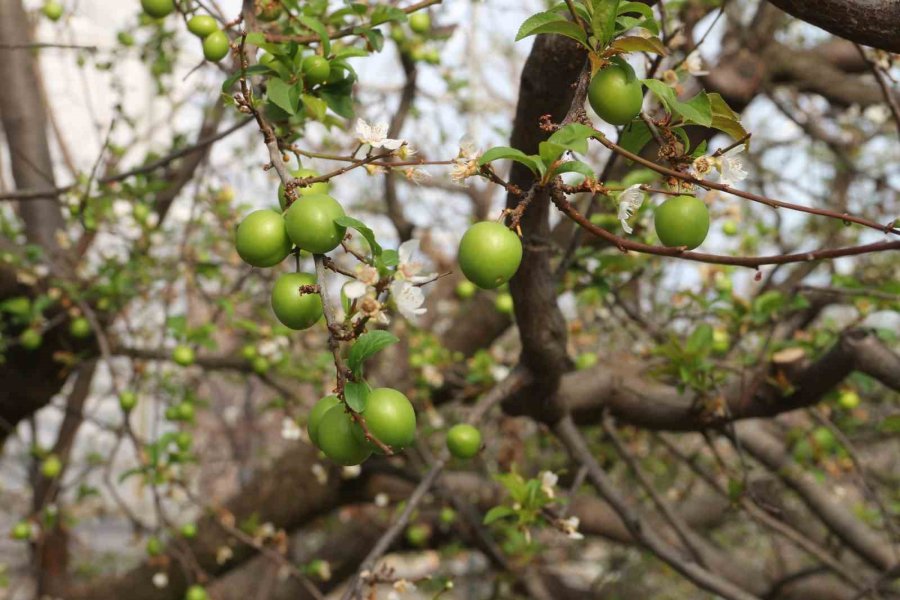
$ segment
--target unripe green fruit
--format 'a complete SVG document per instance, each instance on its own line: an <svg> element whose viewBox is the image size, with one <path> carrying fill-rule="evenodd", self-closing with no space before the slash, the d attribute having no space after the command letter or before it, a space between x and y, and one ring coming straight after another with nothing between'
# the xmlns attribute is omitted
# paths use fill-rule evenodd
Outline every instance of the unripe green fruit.
<svg viewBox="0 0 900 600"><path fill-rule="evenodd" d="M172 352L172 360L177 364L184 367L190 366L194 363L195 357L194 351L191 347L184 345L177 345Z"/></svg>
<svg viewBox="0 0 900 600"><path fill-rule="evenodd" d="M178 420L185 421L193 421L195 414L195 409L192 403L186 402L182 402L177 405L177 412Z"/></svg>
<svg viewBox="0 0 900 600"><path fill-rule="evenodd" d="M696 248L704 242L709 229L709 212L703 201L695 197L683 195L668 199L655 210L654 221L656 232L663 245L670 247L684 246L689 250Z"/></svg>
<svg viewBox="0 0 900 600"><path fill-rule="evenodd" d="M823 451L827 453L830 453L837 449L838 445L837 439L829 429L824 427L817 427L812 434L812 438L815 444Z"/></svg>
<svg viewBox="0 0 900 600"><path fill-rule="evenodd" d="M58 21L61 17L63 13L63 7L57 0L47 0L44 4L41 10L46 17L53 21Z"/></svg>
<svg viewBox="0 0 900 600"><path fill-rule="evenodd" d="M280 276L273 285L271 297L271 305L276 316L280 322L291 329L302 330L311 327L322 317L323 311L321 296L316 293L309 293L301 294L300 290L301 286L316 284L316 279L314 275L307 273L288 273Z"/></svg>
<svg viewBox="0 0 900 600"><path fill-rule="evenodd" d="M636 77L634 71L626 62L611 64L595 74L589 86L588 97L591 107L604 121L614 125L624 125L632 121L640 113L643 101L643 95L640 81Z"/></svg>
<svg viewBox="0 0 900 600"><path fill-rule="evenodd" d="M230 48L230 42L227 35L222 30L217 30L207 35L203 40L203 52L206 59L213 62L218 62L228 55Z"/></svg>
<svg viewBox="0 0 900 600"><path fill-rule="evenodd" d="M302 249L315 254L324 254L331 251L339 245L343 239L346 228L335 223L335 219L345 216L345 212L339 203L332 197L322 194L309 194L291 205L285 214L285 221L288 234L293 243Z"/></svg>
<svg viewBox="0 0 900 600"><path fill-rule="evenodd" d="M143 224L146 222L150 215L151 211L150 207L143 203L135 203L132 208L132 213L134 218L138 223Z"/></svg>
<svg viewBox="0 0 900 600"><path fill-rule="evenodd" d="M730 293L733 289L733 283L731 277L725 273L720 272L715 275L714 281L716 290L722 293Z"/></svg>
<svg viewBox="0 0 900 600"><path fill-rule="evenodd" d="M455 457L463 459L470 459L478 453L481 447L482 441L482 437L480 431L471 425L465 424L456 424L447 433L446 443L449 451Z"/></svg>
<svg viewBox="0 0 900 600"><path fill-rule="evenodd" d="M132 34L126 31L122 31L117 34L117 39L119 43L126 47L130 47L134 45L134 38Z"/></svg>
<svg viewBox="0 0 900 600"><path fill-rule="evenodd" d="M159 538L153 536L147 539L145 549L147 554L153 557L161 555L163 551L163 545Z"/></svg>
<svg viewBox="0 0 900 600"><path fill-rule="evenodd" d="M242 355L244 359L250 361L254 359L258 354L255 346L249 344L242 347Z"/></svg>
<svg viewBox="0 0 900 600"><path fill-rule="evenodd" d="M26 521L20 521L14 525L10 533L11 537L16 540L24 541L30 539L32 535L32 527L30 523Z"/></svg>
<svg viewBox="0 0 900 600"><path fill-rule="evenodd" d="M178 408L175 406L170 406L166 408L164 414L165 418L170 421L176 421L179 419Z"/></svg>
<svg viewBox="0 0 900 600"><path fill-rule="evenodd" d="M189 587L185 595L185 600L208 600L209 598L208 594L202 586L197 585L193 585Z"/></svg>
<svg viewBox="0 0 900 600"><path fill-rule="evenodd" d="M408 446L414 441L416 433L416 416L412 405L406 396L397 390L390 388L376 388L369 393L362 414L369 432L381 442L389 446L396 451ZM362 429L357 427L355 431L360 441L366 443Z"/></svg>
<svg viewBox="0 0 900 600"><path fill-rule="evenodd" d="M860 402L860 396L854 390L845 390L840 393L838 400L839 405L846 410L852 410L859 406Z"/></svg>
<svg viewBox="0 0 900 600"><path fill-rule="evenodd" d="M174 4L173 0L141 0L141 5L145 13L154 18L162 18L171 13L174 9Z"/></svg>
<svg viewBox="0 0 900 600"><path fill-rule="evenodd" d="M727 330L720 328L716 328L713 332L713 343L712 348L714 352L721 354L727 352L730 347L731 338Z"/></svg>
<svg viewBox="0 0 900 600"><path fill-rule="evenodd" d="M324 415L332 408L341 404L337 396L333 395L329 395L320 399L312 408L309 415L307 425L307 431L310 439L313 444L318 447L318 432L319 426Z"/></svg>
<svg viewBox="0 0 900 600"><path fill-rule="evenodd" d="M236 249L239 255L244 261L253 266L262 268L274 266L284 260L292 249L292 243L287 231L285 220L277 211L268 209L254 211L243 220L238 227L236 235Z"/></svg>
<svg viewBox="0 0 900 600"><path fill-rule="evenodd" d="M331 73L330 65L327 59L318 55L310 55L303 59L301 68L305 81L312 85L316 85L324 83L328 80Z"/></svg>
<svg viewBox="0 0 900 600"><path fill-rule="evenodd" d="M738 232L738 226L736 222L732 220L728 220L723 223L722 228L723 233L728 236L735 236Z"/></svg>
<svg viewBox="0 0 900 600"><path fill-rule="evenodd" d="M82 339L88 337L91 333L91 327L89 321L83 317L77 317L70 322L69 328L69 332L71 336L78 339Z"/></svg>
<svg viewBox="0 0 900 600"><path fill-rule="evenodd" d="M449 507L445 507L440 510L439 518L440 522L445 525L451 525L456 519L456 511Z"/></svg>
<svg viewBox="0 0 900 600"><path fill-rule="evenodd" d="M136 405L138 400L137 396L134 392L126 390L122 392L119 396L119 404L123 411L128 412L132 410Z"/></svg>
<svg viewBox="0 0 900 600"><path fill-rule="evenodd" d="M456 294L459 298L464 300L469 299L473 297L477 291L477 286L470 281L462 281L458 283L455 289Z"/></svg>
<svg viewBox="0 0 900 600"><path fill-rule="evenodd" d="M317 431L317 439L319 447L327 457L344 466L350 466L359 464L366 460L372 452L371 447L363 440L361 442L356 431L359 427L344 410L343 406L334 406L325 412L319 423Z"/></svg>
<svg viewBox="0 0 900 600"><path fill-rule="evenodd" d="M575 365L577 370L582 370L590 368L596 365L599 360L597 354L593 352L586 352L577 356L575 360Z"/></svg>
<svg viewBox="0 0 900 600"><path fill-rule="evenodd" d="M406 531L406 536L407 542L413 546L422 547L426 545L431 535L431 528L426 524L415 524L408 527Z"/></svg>
<svg viewBox="0 0 900 600"><path fill-rule="evenodd" d="M501 223L486 221L473 224L463 236L460 242L458 254L458 261L463 272L468 279L483 289L493 289L505 283L516 273L522 258L522 245L517 235Z"/></svg>
<svg viewBox="0 0 900 600"><path fill-rule="evenodd" d="M30 328L25 330L20 334L19 341L23 348L27 350L34 350L41 346L42 340L42 336L40 332L32 328Z"/></svg>
<svg viewBox="0 0 900 600"><path fill-rule="evenodd" d="M280 0L255 0L256 17L261 21L270 22L278 19L282 12L281 4Z"/></svg>
<svg viewBox="0 0 900 600"><path fill-rule="evenodd" d="M431 21L430 16L427 11L419 11L410 15L408 20L410 28L413 32L420 34L426 34L431 28Z"/></svg>
<svg viewBox="0 0 900 600"><path fill-rule="evenodd" d="M319 194L327 195L330 190L330 184L327 182L316 182L309 186L293 188L298 199L304 196ZM301 168L291 172L292 178L299 179L317 177L320 175L312 169ZM278 193L279 204L282 210L285 210L287 203L284 186L283 184L279 184Z"/></svg>
<svg viewBox="0 0 900 600"><path fill-rule="evenodd" d="M251 362L251 366L254 372L261 375L267 373L270 368L270 363L266 358L261 356L256 356Z"/></svg>
<svg viewBox="0 0 900 600"><path fill-rule="evenodd" d="M62 470L62 463L59 457L54 454L51 454L42 461L41 468L41 473L45 478L52 479L58 477Z"/></svg>
<svg viewBox="0 0 900 600"><path fill-rule="evenodd" d="M495 299L495 309L502 314L512 315L514 311L514 302L512 296L506 292L501 292Z"/></svg>
<svg viewBox="0 0 900 600"><path fill-rule="evenodd" d="M188 523L181 526L180 531L181 535L186 538L191 539L195 538L198 532L196 524L192 523Z"/></svg>
<svg viewBox="0 0 900 600"><path fill-rule="evenodd" d="M193 34L201 38L204 38L218 30L218 25L216 21L211 15L200 14L192 17L188 20L187 25L188 30Z"/></svg>

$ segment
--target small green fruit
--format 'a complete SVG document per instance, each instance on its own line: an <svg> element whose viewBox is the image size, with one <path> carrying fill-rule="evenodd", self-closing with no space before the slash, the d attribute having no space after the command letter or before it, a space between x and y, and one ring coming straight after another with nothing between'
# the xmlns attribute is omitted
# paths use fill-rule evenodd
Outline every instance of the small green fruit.
<svg viewBox="0 0 900 600"><path fill-rule="evenodd" d="M817 427L812 433L812 438L815 445L821 450L826 453L831 453L836 450L839 444L835 436L828 428L822 427Z"/></svg>
<svg viewBox="0 0 900 600"><path fill-rule="evenodd" d="M172 352L172 359L176 364L185 367L192 365L195 359L195 354L193 350L190 346L182 345L177 345Z"/></svg>
<svg viewBox="0 0 900 600"><path fill-rule="evenodd" d="M316 285L316 278L313 274L305 273L288 273L280 276L276 281L272 289L271 300L272 309L280 322L291 329L302 330L313 326L323 316L323 307L321 296L316 293L307 293L301 294L300 287L307 285Z"/></svg>
<svg viewBox="0 0 900 600"><path fill-rule="evenodd" d="M464 300L469 299L473 297L477 291L477 286L469 280L459 282L455 289L456 294L459 298Z"/></svg>
<svg viewBox="0 0 900 600"><path fill-rule="evenodd" d="M656 209L654 216L655 229L660 240L665 246L672 247L684 246L689 250L696 248L704 242L709 229L709 212L704 202L696 197L681 195L667 200Z"/></svg>
<svg viewBox="0 0 900 600"><path fill-rule="evenodd" d="M195 409L192 403L188 402L181 402L176 405L177 409L177 420L184 421L193 421L195 414Z"/></svg>
<svg viewBox="0 0 900 600"><path fill-rule="evenodd" d="M597 354L593 352L585 352L577 356L575 360L575 365L577 370L582 370L590 368L596 365L599 360Z"/></svg>
<svg viewBox="0 0 900 600"><path fill-rule="evenodd" d="M626 62L617 62L609 65L595 74L589 86L588 93L589 103L596 113L605 121L614 125L624 125L632 121L640 112L643 101L643 95L640 81L636 77L632 68Z"/></svg>
<svg viewBox="0 0 900 600"><path fill-rule="evenodd" d="M91 335L91 327L89 321L83 317L77 317L70 322L69 328L69 332L71 336L77 339L83 339Z"/></svg>
<svg viewBox="0 0 900 600"><path fill-rule="evenodd" d="M307 431L310 439L313 444L318 447L318 429L324 415L333 407L340 405L341 403L337 396L333 395L329 395L320 399L312 408L309 415L307 425Z"/></svg>
<svg viewBox="0 0 900 600"><path fill-rule="evenodd" d="M288 255L292 248L292 243L288 235L284 218L277 211L268 209L254 211L243 220L238 227L236 235L236 249L240 257L247 263L253 266L263 268L273 266L283 261Z"/></svg>
<svg viewBox="0 0 900 600"><path fill-rule="evenodd" d="M193 34L203 39L218 30L218 25L216 21L211 15L199 14L190 18L187 23L188 30Z"/></svg>
<svg viewBox="0 0 900 600"><path fill-rule="evenodd" d="M429 13L426 11L418 11L409 16L408 22L411 30L416 33L420 34L424 34L430 31L431 27L431 19Z"/></svg>
<svg viewBox="0 0 900 600"><path fill-rule="evenodd" d="M158 556L163 553L163 545L160 539L154 536L151 536L146 543L145 549L147 554L152 557Z"/></svg>
<svg viewBox="0 0 900 600"><path fill-rule="evenodd" d="M319 447L328 457L339 464L346 466L358 465L369 457L372 451L368 443L364 440L360 441L359 427L344 410L343 406L335 406L326 411L321 419L317 431L317 439Z"/></svg>
<svg viewBox="0 0 900 600"><path fill-rule="evenodd" d="M15 524L10 533L10 535L14 540L25 541L31 539L32 535L32 525L27 521L20 521Z"/></svg>
<svg viewBox="0 0 900 600"><path fill-rule="evenodd" d="M325 254L340 245L346 231L346 227L335 224L335 219L345 216L345 212L339 203L333 198L324 194L309 194L291 205L285 214L285 221L288 234L293 243L302 249L315 254Z"/></svg>
<svg viewBox="0 0 900 600"><path fill-rule="evenodd" d="M179 431L176 436L175 439L176 446L183 452L189 451L192 446L193 442L193 436L190 432L186 431Z"/></svg>
<svg viewBox="0 0 900 600"><path fill-rule="evenodd" d="M230 48L230 42L228 37L222 30L216 30L205 37L202 44L203 48L203 52L206 59L213 62L218 62L228 55Z"/></svg>
<svg viewBox="0 0 900 600"><path fill-rule="evenodd" d="M716 328L713 332L713 343L712 347L713 351L719 354L723 354L729 350L731 339L729 333L724 328Z"/></svg>
<svg viewBox="0 0 900 600"><path fill-rule="evenodd" d="M414 441L416 433L416 416L412 405L406 396L397 390L390 388L376 388L369 393L362 414L369 432L381 442L389 446L396 451L408 446ZM361 428L355 428L361 442L366 443Z"/></svg>
<svg viewBox="0 0 900 600"><path fill-rule="evenodd" d="M732 220L728 220L723 223L722 228L723 233L728 236L732 236L737 235L738 231L738 226L736 222Z"/></svg>
<svg viewBox="0 0 900 600"><path fill-rule="evenodd" d="M151 17L156 18L162 18L170 14L174 9L174 4L173 0L141 0L141 5L145 13Z"/></svg>
<svg viewBox="0 0 900 600"><path fill-rule="evenodd" d="M54 454L51 454L42 461L41 468L41 473L45 478L52 479L58 477L62 470L63 465L59 457Z"/></svg>
<svg viewBox="0 0 900 600"><path fill-rule="evenodd" d="M254 372L261 375L267 373L270 368L270 363L266 358L261 356L256 356L251 362L251 366Z"/></svg>
<svg viewBox="0 0 900 600"><path fill-rule="evenodd" d="M134 38L132 34L126 31L120 31L117 35L117 39L120 44L125 47L130 47L134 45Z"/></svg>
<svg viewBox="0 0 900 600"><path fill-rule="evenodd" d="M128 412L132 410L136 405L138 400L137 396L134 392L126 390L122 392L119 396L119 404L123 411Z"/></svg>
<svg viewBox="0 0 900 600"><path fill-rule="evenodd" d="M186 523L180 528L180 532L182 536L188 539L192 539L196 537L198 530L196 524L192 523Z"/></svg>
<svg viewBox="0 0 900 600"><path fill-rule="evenodd" d="M502 314L512 315L514 311L514 302L512 296L506 292L501 292L495 299L495 309Z"/></svg>
<svg viewBox="0 0 900 600"><path fill-rule="evenodd" d="M852 410L859 406L861 400L857 392L850 390L843 390L838 397L838 402L841 407L847 410Z"/></svg>
<svg viewBox="0 0 900 600"><path fill-rule="evenodd" d="M191 585L188 589L185 595L185 600L208 600L209 598L208 594L202 586L196 585Z"/></svg>
<svg viewBox="0 0 900 600"><path fill-rule="evenodd" d="M19 341L23 348L30 351L39 348L42 342L42 336L40 332L34 328L30 328L25 330L20 334Z"/></svg>
<svg viewBox="0 0 900 600"><path fill-rule="evenodd" d="M431 535L431 528L426 524L415 524L408 527L406 531L406 538L408 543L413 546L422 547L426 545Z"/></svg>
<svg viewBox="0 0 900 600"><path fill-rule="evenodd" d="M61 17L63 13L63 7L57 0L47 0L41 9L43 14L49 19L53 21L58 21Z"/></svg>
<svg viewBox="0 0 900 600"><path fill-rule="evenodd" d="M271 22L277 20L282 13L281 0L255 0L255 9L257 18L261 21L266 22Z"/></svg>
<svg viewBox="0 0 900 600"><path fill-rule="evenodd" d="M468 279L483 289L493 289L507 282L517 272L522 256L522 244L517 235L503 224L495 222L485 221L472 225L463 236L460 242L458 254L458 261L463 272Z"/></svg>
<svg viewBox="0 0 900 600"><path fill-rule="evenodd" d="M256 347L250 344L246 344L248 345L243 346L241 354L243 358L248 361L252 361L258 354Z"/></svg>
<svg viewBox="0 0 900 600"><path fill-rule="evenodd" d="M302 70L305 81L311 85L318 85L328 81L331 71L330 65L327 59L321 56L315 54L306 57L302 62Z"/></svg>
<svg viewBox="0 0 900 600"><path fill-rule="evenodd" d="M482 442L482 437L480 431L471 425L467 424L457 424L450 429L447 434L446 442L448 449L453 456L462 459L469 459L475 456L479 452Z"/></svg>

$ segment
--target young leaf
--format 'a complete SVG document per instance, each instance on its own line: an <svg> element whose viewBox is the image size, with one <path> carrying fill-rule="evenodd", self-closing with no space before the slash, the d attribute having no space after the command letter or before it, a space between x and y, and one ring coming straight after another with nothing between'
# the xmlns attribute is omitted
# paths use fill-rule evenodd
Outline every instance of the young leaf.
<svg viewBox="0 0 900 600"><path fill-rule="evenodd" d="M530 36L545 33L554 33L566 36L577 41L589 49L585 32L576 24L568 20L565 16L552 12L542 12L531 16L520 27L515 39L517 41Z"/></svg>
<svg viewBox="0 0 900 600"><path fill-rule="evenodd" d="M296 115L298 94L295 88L286 83L281 78L270 78L267 83L267 97L270 102L290 115Z"/></svg>
<svg viewBox="0 0 900 600"><path fill-rule="evenodd" d="M660 100L670 112L678 115L688 122L709 127L712 123L712 115L710 101L705 92L701 92L687 101L683 102L678 99L673 88L661 81L652 79L641 80Z"/></svg>
<svg viewBox="0 0 900 600"><path fill-rule="evenodd" d="M629 36L616 39L610 46L625 53L639 51L653 53L665 56L667 52L661 40L657 37L646 38L638 36Z"/></svg>
<svg viewBox="0 0 900 600"><path fill-rule="evenodd" d="M300 14L298 18L303 25L313 31L319 36L324 56L330 55L331 47L330 39L326 28L323 23L317 19L303 14Z"/></svg>
<svg viewBox="0 0 900 600"><path fill-rule="evenodd" d="M690 354L702 356L708 354L712 347L713 339L713 328L707 323L702 323L695 329L688 339L686 346L686 351Z"/></svg>
<svg viewBox="0 0 900 600"><path fill-rule="evenodd" d="M571 123L561 128L552 134L548 139L548 141L562 146L569 150L582 154L586 153L588 149L588 144L587 140L595 134L595 130L591 127L578 123Z"/></svg>
<svg viewBox="0 0 900 600"><path fill-rule="evenodd" d="M350 408L356 412L364 412L370 389L368 385L364 380L360 382L346 382L344 389L344 397Z"/></svg>
<svg viewBox="0 0 900 600"><path fill-rule="evenodd" d="M534 173L538 173L539 170L537 157L527 155L517 149L508 147L494 147L485 152L478 160L479 166L501 159L509 159L520 163L527 167Z"/></svg>
<svg viewBox="0 0 900 600"><path fill-rule="evenodd" d="M376 241L374 233L370 228L360 221L352 217L345 215L334 220L335 223L341 226L351 228L357 230L366 240L375 256L380 255L383 251L381 246Z"/></svg>
<svg viewBox="0 0 900 600"><path fill-rule="evenodd" d="M327 103L322 99L312 95L306 94L302 94L301 97L303 103L308 113L315 119L320 121L324 119L327 111Z"/></svg>
<svg viewBox="0 0 900 600"><path fill-rule="evenodd" d="M553 163L560 158L567 149L565 146L549 141L544 141L539 143L539 154L546 168L550 168Z"/></svg>
<svg viewBox="0 0 900 600"><path fill-rule="evenodd" d="M613 38L615 34L615 30L616 18L618 14L619 0L592 0L593 12L591 26L594 35L600 42L604 48Z"/></svg>
<svg viewBox="0 0 900 600"><path fill-rule="evenodd" d="M489 510L485 515L483 522L484 525L488 525L500 519L515 515L515 511L509 507L505 506L496 506Z"/></svg>
<svg viewBox="0 0 900 600"><path fill-rule="evenodd" d="M572 172L581 174L590 179L596 179L596 175L592 168L583 162L577 161L567 161L557 166L552 173L552 177L558 176L564 173Z"/></svg>
<svg viewBox="0 0 900 600"><path fill-rule="evenodd" d="M623 129L618 145L635 154L639 154L644 147L652 140L653 136L647 124L642 120L634 120Z"/></svg>
<svg viewBox="0 0 900 600"><path fill-rule="evenodd" d="M370 23L373 27L383 23L393 21L402 22L407 20L407 14L402 10L398 8L380 4L376 6L372 14Z"/></svg>
<svg viewBox="0 0 900 600"><path fill-rule="evenodd" d="M387 331L379 330L374 330L361 335L350 349L348 357L348 365L355 376L361 377L363 364L369 358L390 345L400 341L397 337Z"/></svg>
<svg viewBox="0 0 900 600"><path fill-rule="evenodd" d="M712 127L721 131L727 134L736 140L743 139L748 134L740 122L739 117L728 105L719 93L707 93L709 99L712 115Z"/></svg>

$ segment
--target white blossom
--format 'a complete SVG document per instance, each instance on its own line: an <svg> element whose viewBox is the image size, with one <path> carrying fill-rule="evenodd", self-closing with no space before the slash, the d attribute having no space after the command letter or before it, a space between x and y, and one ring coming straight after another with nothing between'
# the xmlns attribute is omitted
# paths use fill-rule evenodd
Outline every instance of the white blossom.
<svg viewBox="0 0 900 600"><path fill-rule="evenodd" d="M744 168L742 159L738 156L744 149L744 145L739 145L723 154L717 161L716 166L720 174L720 182L725 185L731 186L745 179L749 175Z"/></svg>
<svg viewBox="0 0 900 600"><path fill-rule="evenodd" d="M578 517L574 516L559 520L559 525L562 531L571 539L584 539L584 535L577 531L580 521Z"/></svg>
<svg viewBox="0 0 900 600"><path fill-rule="evenodd" d="M319 463L314 463L311 468L311 471L319 484L324 486L328 480L328 474L325 468Z"/></svg>
<svg viewBox="0 0 900 600"><path fill-rule="evenodd" d="M409 168L404 171L407 180L417 185L424 182L429 180L431 175L422 169L416 168Z"/></svg>
<svg viewBox="0 0 900 600"><path fill-rule="evenodd" d="M414 284L427 282L432 280L436 277L436 273L420 274L424 267L424 263L415 260L415 256L419 250L420 242L418 239L411 239L401 244L398 250L398 262L396 278L407 281Z"/></svg>
<svg viewBox="0 0 900 600"><path fill-rule="evenodd" d="M363 144L368 144L374 148L383 148L389 150L396 150L406 143L404 140L387 138L388 128L387 123L380 123L371 125L362 119L358 119L356 126L357 139Z"/></svg>
<svg viewBox="0 0 900 600"><path fill-rule="evenodd" d="M628 221L641 206L644 199L644 194L640 189L640 184L635 184L623 191L619 196L618 217L625 232L631 234L633 230Z"/></svg>
<svg viewBox="0 0 900 600"><path fill-rule="evenodd" d="M684 65L686 69L691 75L698 76L708 75L710 71L704 70L702 58L696 49L689 54L685 60Z"/></svg>
<svg viewBox="0 0 900 600"><path fill-rule="evenodd" d="M382 508L387 506L389 502L389 496L384 493L378 493L374 499L374 503L377 507Z"/></svg>
<svg viewBox="0 0 900 600"><path fill-rule="evenodd" d="M551 499L555 499L555 491L554 489L558 481L558 475L550 471L544 471L540 473L541 483L541 489L546 496Z"/></svg>
<svg viewBox="0 0 900 600"><path fill-rule="evenodd" d="M216 560L217 564L222 565L229 561L233 556L233 550L228 546L220 546L216 552Z"/></svg>
<svg viewBox="0 0 900 600"><path fill-rule="evenodd" d="M283 439L292 441L300 439L301 435L301 431L295 420L289 417L285 417L282 422L281 436Z"/></svg>
<svg viewBox="0 0 900 600"><path fill-rule="evenodd" d="M163 572L158 572L153 575L152 580L153 585L157 588L160 589L167 587L169 580L167 574Z"/></svg>
<svg viewBox="0 0 900 600"><path fill-rule="evenodd" d="M357 264L355 271L356 279L344 285L343 290L346 297L351 300L355 300L373 292L373 288L380 278L377 269L367 264Z"/></svg>
<svg viewBox="0 0 900 600"><path fill-rule="evenodd" d="M453 165L450 175L450 179L458 184L465 185L465 180L477 174L480 169L478 163L481 153L472 141L463 139L460 143L460 148L457 156L453 161Z"/></svg>
<svg viewBox="0 0 900 600"><path fill-rule="evenodd" d="M427 309L421 306L424 302L424 294L420 288L405 280L395 280L391 285L391 291L399 311L406 319L413 320L418 316L427 312Z"/></svg>
<svg viewBox="0 0 900 600"><path fill-rule="evenodd" d="M346 466L342 467L341 476L344 479L353 479L359 477L361 474L361 465L353 465L351 466Z"/></svg>

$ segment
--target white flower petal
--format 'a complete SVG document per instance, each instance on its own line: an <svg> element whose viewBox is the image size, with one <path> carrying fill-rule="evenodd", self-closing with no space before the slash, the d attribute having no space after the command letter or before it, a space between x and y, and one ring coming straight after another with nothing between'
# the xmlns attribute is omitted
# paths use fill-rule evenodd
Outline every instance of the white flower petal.
<svg viewBox="0 0 900 600"><path fill-rule="evenodd" d="M617 218L619 219L625 232L631 234L633 230L628 221L641 206L644 200L644 194L640 189L640 184L636 184L631 186L622 192L619 197L619 201Z"/></svg>
<svg viewBox="0 0 900 600"><path fill-rule="evenodd" d="M365 283L355 280L344 285L343 289L345 296L351 300L357 299L363 297L367 292L368 287Z"/></svg>

